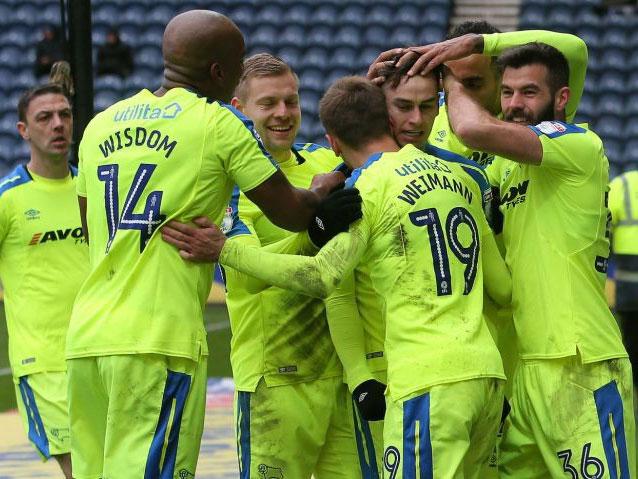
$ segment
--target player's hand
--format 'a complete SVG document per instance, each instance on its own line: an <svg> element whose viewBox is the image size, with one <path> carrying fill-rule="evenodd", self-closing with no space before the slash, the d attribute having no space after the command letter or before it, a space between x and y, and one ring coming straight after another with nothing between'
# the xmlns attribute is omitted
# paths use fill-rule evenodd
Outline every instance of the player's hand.
<svg viewBox="0 0 638 479"><path fill-rule="evenodd" d="M370 379L358 385L353 391L353 398L363 418L368 421L378 421L384 419L386 409L385 394L386 385L373 379Z"/></svg>
<svg viewBox="0 0 638 479"><path fill-rule="evenodd" d="M436 67L450 61L460 59L475 53L482 53L483 49L483 39L482 35L474 34L467 34L462 36L436 43L418 47L411 47L408 50L419 55L419 57L412 66L406 75L413 76L419 74L426 76ZM398 61L397 66L399 67L409 60L405 55Z"/></svg>
<svg viewBox="0 0 638 479"><path fill-rule="evenodd" d="M394 65L407 51L405 48L395 48L383 52L373 61L368 70L367 74L367 78L375 84L380 85L385 82L386 78L380 75L380 71L386 66Z"/></svg>
<svg viewBox="0 0 638 479"><path fill-rule="evenodd" d="M179 222L175 220L169 222L161 228L162 239L178 248L180 256L184 259L192 262L205 263L210 263L218 261L219 256L226 240L226 238L220 229L206 217L198 217L193 220L194 225Z"/></svg>
<svg viewBox="0 0 638 479"><path fill-rule="evenodd" d="M320 203L312 218L308 227L308 233L313 244L319 248L323 247L327 242L339 233L347 231L351 223L362 217L361 202L361 197L358 190L354 188L346 189L342 188L333 192Z"/></svg>
<svg viewBox="0 0 638 479"><path fill-rule="evenodd" d="M346 178L342 172L338 171L333 171L328 173L320 174L314 176L310 186L310 190L317 194L320 199L324 199L333 191L343 186Z"/></svg>

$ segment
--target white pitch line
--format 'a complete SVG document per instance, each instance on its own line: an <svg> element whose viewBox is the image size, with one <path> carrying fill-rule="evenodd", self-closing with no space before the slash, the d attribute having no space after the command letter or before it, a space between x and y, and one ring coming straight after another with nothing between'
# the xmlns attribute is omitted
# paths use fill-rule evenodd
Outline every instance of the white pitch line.
<svg viewBox="0 0 638 479"><path fill-rule="evenodd" d="M218 331L231 328L230 327L230 323L228 321L224 321L226 322L212 323L207 325L206 327L206 331L209 332Z"/></svg>

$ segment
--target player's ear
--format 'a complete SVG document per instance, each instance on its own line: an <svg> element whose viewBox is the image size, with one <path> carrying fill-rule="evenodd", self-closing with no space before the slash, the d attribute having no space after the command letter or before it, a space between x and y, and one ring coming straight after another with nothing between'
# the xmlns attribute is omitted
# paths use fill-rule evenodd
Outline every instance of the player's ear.
<svg viewBox="0 0 638 479"><path fill-rule="evenodd" d="M568 87L562 87L556 92L554 100L554 106L556 111L564 111L570 96L570 91Z"/></svg>
<svg viewBox="0 0 638 479"><path fill-rule="evenodd" d="M30 140L28 129L28 127L25 122L19 121L16 124L16 125L18 132L22 138L26 141Z"/></svg>
<svg viewBox="0 0 638 479"><path fill-rule="evenodd" d="M210 76L213 81L217 83L223 81L224 77L224 73L222 68L220 64L218 63L212 63L210 67Z"/></svg>
<svg viewBox="0 0 638 479"><path fill-rule="evenodd" d="M341 151L339 143L337 139L333 136L329 134L326 134L325 136L331 148L336 156L341 156Z"/></svg>
<svg viewBox="0 0 638 479"><path fill-rule="evenodd" d="M241 102L238 97L234 96L231 100L230 104L235 108L240 111L243 112L243 106L241 103Z"/></svg>

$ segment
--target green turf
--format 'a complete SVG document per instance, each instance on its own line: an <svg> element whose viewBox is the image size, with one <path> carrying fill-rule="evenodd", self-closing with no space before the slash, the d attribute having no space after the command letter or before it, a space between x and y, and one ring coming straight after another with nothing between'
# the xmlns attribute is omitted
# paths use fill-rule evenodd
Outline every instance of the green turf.
<svg viewBox="0 0 638 479"><path fill-rule="evenodd" d="M205 321L208 329L212 326L213 330L208 333L208 345L210 353L208 363L208 376L220 376L227 377L231 376L231 371L229 358L230 344L230 329L228 325L228 315L225 305L208 305L205 311ZM16 408L14 389L10 374L2 374L0 378L0 411ZM4 316L4 308L0 306L0 370L9 367L8 357L7 334L6 322Z"/></svg>

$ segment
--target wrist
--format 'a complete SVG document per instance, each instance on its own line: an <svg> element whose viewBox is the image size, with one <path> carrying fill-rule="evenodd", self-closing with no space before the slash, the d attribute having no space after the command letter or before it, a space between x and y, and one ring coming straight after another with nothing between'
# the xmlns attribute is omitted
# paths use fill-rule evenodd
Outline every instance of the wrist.
<svg viewBox="0 0 638 479"><path fill-rule="evenodd" d="M469 34L471 37L472 53L477 54L482 54L484 51L484 39L483 35L479 34Z"/></svg>

